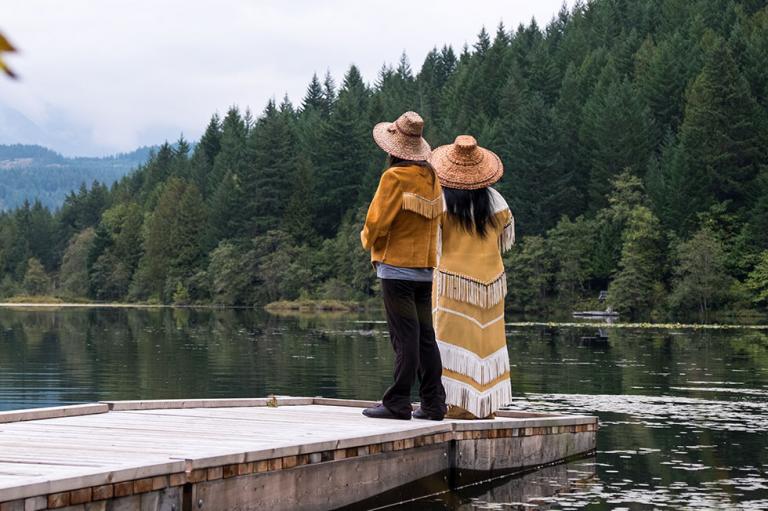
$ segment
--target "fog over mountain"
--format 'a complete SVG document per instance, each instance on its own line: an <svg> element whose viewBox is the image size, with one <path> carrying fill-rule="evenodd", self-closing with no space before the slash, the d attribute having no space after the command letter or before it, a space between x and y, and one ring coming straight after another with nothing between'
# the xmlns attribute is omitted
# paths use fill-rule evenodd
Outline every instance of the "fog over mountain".
<svg viewBox="0 0 768 511"><path fill-rule="evenodd" d="M32 202L38 200L50 209L55 209L60 206L69 192L78 190L83 184L90 186L95 180L108 186L146 161L150 154L151 148L143 147L129 153L123 153L105 157L80 157L70 158L38 145L13 144L15 145L0 145L0 210L10 209L23 204L25 200Z"/></svg>

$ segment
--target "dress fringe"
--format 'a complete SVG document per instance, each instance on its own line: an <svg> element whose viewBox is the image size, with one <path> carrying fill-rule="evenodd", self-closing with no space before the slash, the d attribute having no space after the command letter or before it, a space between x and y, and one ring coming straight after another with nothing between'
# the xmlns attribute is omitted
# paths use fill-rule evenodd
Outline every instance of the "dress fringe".
<svg viewBox="0 0 768 511"><path fill-rule="evenodd" d="M468 303L482 308L487 309L501 302L506 295L507 291L506 273L503 271L494 279L489 283L483 283L469 277L445 272L441 270L436 271L437 291L438 295L446 296L451 299Z"/></svg>
<svg viewBox="0 0 768 511"><path fill-rule="evenodd" d="M448 377L442 376L442 382L446 392L446 404L453 405L463 408L479 418L484 418L498 410L512 401L511 386L509 379L500 382L491 388L484 392L480 392L470 385Z"/></svg>
<svg viewBox="0 0 768 511"><path fill-rule="evenodd" d="M480 357L471 351L447 342L438 340L437 342L440 352L443 367L471 378L480 384L486 384L496 379L510 370L509 356L506 345L494 353L484 358Z"/></svg>
<svg viewBox="0 0 768 511"><path fill-rule="evenodd" d="M499 238L499 244L501 252L505 252L511 249L515 242L515 231L514 218L512 215L509 222L505 226Z"/></svg>
<svg viewBox="0 0 768 511"><path fill-rule="evenodd" d="M443 213L442 197L439 196L432 200L427 199L419 195L404 191L402 199L402 209L405 210L411 211L427 218L433 219Z"/></svg>

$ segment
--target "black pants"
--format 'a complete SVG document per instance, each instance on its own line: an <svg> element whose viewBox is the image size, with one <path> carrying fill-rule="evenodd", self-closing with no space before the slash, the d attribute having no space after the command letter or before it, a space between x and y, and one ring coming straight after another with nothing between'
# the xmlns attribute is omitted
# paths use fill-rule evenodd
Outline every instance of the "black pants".
<svg viewBox="0 0 768 511"><path fill-rule="evenodd" d="M440 353L436 341L432 323L431 304L432 283L389 279L382 279L381 284L391 342L396 356L395 361L394 382L387 390L382 398L383 405L395 414L406 414L412 411L410 396L412 387L418 377L420 383L419 392L422 409L429 414L442 416L446 413L445 392L441 381L442 367Z"/></svg>

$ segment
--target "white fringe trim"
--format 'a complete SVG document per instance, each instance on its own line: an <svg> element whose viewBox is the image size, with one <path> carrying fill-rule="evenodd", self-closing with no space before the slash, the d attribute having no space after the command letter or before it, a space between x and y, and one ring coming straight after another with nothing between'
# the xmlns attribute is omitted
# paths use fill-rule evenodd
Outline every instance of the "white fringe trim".
<svg viewBox="0 0 768 511"><path fill-rule="evenodd" d="M441 340L437 340L443 367L471 378L481 384L487 384L510 370L509 356L506 345L484 358L467 349Z"/></svg>
<svg viewBox="0 0 768 511"><path fill-rule="evenodd" d="M402 199L402 209L405 210L411 211L427 218L433 219L443 213L442 195L440 195L434 199L430 200L419 195L409 192L404 192Z"/></svg>
<svg viewBox="0 0 768 511"><path fill-rule="evenodd" d="M507 288L506 275L504 271L489 283L486 284L466 276L444 272L439 269L436 273L438 295L445 296L455 300L471 304L486 309L491 307L501 302L507 294Z"/></svg>
<svg viewBox="0 0 768 511"><path fill-rule="evenodd" d="M472 385L444 376L442 376L442 382L446 392L446 404L458 406L468 411L477 417L482 418L488 417L492 413L498 410L512 401L511 384L508 379L500 382L491 388L484 392L479 392Z"/></svg>
<svg viewBox="0 0 768 511"><path fill-rule="evenodd" d="M511 249L515 242L515 225L514 218L512 215L510 218L510 222L505 225L501 234L500 233L499 241L500 251L505 252Z"/></svg>

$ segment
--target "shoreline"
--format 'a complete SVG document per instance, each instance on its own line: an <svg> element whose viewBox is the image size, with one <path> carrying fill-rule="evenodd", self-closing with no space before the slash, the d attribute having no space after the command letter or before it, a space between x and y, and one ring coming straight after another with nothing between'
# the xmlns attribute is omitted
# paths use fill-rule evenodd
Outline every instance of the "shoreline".
<svg viewBox="0 0 768 511"><path fill-rule="evenodd" d="M31 307L36 308L188 308L192 309L196 308L215 309L256 309L256 307L215 305L212 304L190 305L157 304L125 303L109 302L105 303L95 302L48 302L44 303L32 302L0 302L0 308L27 308Z"/></svg>
<svg viewBox="0 0 768 511"><path fill-rule="evenodd" d="M334 300L296 300L294 301L279 301L257 306L241 306L210 304L191 304L185 305L173 304L104 302L56 302L52 301L40 302L30 301L8 302L0 302L0 309L53 309L60 308L75 309L79 308L130 309L189 309L212 310L259 310L273 316L314 315L332 315L336 316L353 315L372 310L366 303L361 302ZM506 327L568 327L622 329L630 328L647 329L739 330L768 331L768 323L696 323L667 321L657 323L644 321L632 322L615 321L611 322L602 322L595 318L587 318L582 322L564 319L560 321L533 321L515 320L512 313L505 323ZM751 319L760 319L759 316Z"/></svg>
<svg viewBox="0 0 768 511"><path fill-rule="evenodd" d="M213 305L186 305L129 303L69 302L58 303L54 302L45 303L25 302L0 302L0 309L27 308L49 309L56 308L72 308L151 309L205 309L262 310L272 315L309 314L331 314L335 315L354 314L364 311L364 307L357 309L340 309L273 307L266 306L260 307ZM736 330L740 329L761 331L768 330L768 324L710 323L690 323L668 322L653 323L649 322L617 322L613 323L590 321L581 322L565 321L508 321L504 324L509 327L530 327L534 326L553 327L565 327L623 329L633 328L644 329L682 329L705 330ZM371 323L370 320L357 320L361 322Z"/></svg>

